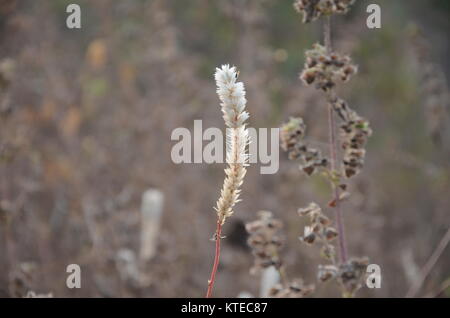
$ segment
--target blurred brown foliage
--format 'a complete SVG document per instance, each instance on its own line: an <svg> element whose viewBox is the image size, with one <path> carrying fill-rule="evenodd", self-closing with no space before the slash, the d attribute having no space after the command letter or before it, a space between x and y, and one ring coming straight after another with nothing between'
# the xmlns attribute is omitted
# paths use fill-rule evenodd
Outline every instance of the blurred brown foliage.
<svg viewBox="0 0 450 318"><path fill-rule="evenodd" d="M239 66L246 87L251 127L277 127L290 116L302 116L319 149L326 151L326 105L314 90L304 87L297 78L303 64L303 54L321 34L319 24L303 25L289 1L215 1L199 0L183 2L173 0L129 1L77 1L82 9L82 29L70 30L65 27L65 8L72 0L38 1L0 1L0 203L0 297L24 296L30 291L62 297L130 297L177 297L204 295L213 255L214 204L223 178L223 165L192 164L174 165L170 158L172 130L177 127L192 128L194 119L202 119L206 127L223 127L212 74L215 66L226 62ZM358 79L340 90L351 105L371 121L374 135L367 148L366 168L350 185L352 199L343 206L350 254L367 256L382 268L383 281L381 290L363 289L360 295L368 297L403 296L417 277L416 272L426 260L449 226L450 178L449 153L432 143L427 131L420 87L420 67L409 42L405 26L413 21L422 27L431 46L431 53L448 78L449 28L448 12L435 1L431 6L421 1L379 1L383 11L383 28L369 31L365 25L367 1L360 0L347 17L336 18L333 31L335 46L352 56L360 71ZM224 229L225 239L215 292L217 296L234 297L244 290L258 296L259 278L248 274L254 260L247 246L243 223L255 219L257 210L270 210L285 223L287 242L283 257L292 275L303 277L308 284L316 281L318 256L297 241L304 224L295 211L313 200L325 204L329 197L327 185L314 176L310 181L280 152L280 171L274 175L260 175L258 165L250 165L237 213ZM164 192L165 201L156 257L145 263L133 264L139 245L141 195L147 188L156 188ZM448 248L425 283L421 295L435 291L450 274L450 252ZM82 270L82 289L66 288L66 265L78 263ZM123 261L145 278L137 282L123 274ZM335 288L320 284L316 296L337 296Z"/></svg>

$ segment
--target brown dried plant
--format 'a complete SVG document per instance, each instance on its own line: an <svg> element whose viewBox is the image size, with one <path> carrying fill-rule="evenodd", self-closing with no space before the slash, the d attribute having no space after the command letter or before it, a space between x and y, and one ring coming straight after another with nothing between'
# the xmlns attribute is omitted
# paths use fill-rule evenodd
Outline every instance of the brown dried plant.
<svg viewBox="0 0 450 318"><path fill-rule="evenodd" d="M249 273L253 274L259 274L262 270L273 266L278 272L281 282L272 287L269 291L269 296L276 298L301 298L311 294L314 290L314 285L305 284L302 279L298 278L289 281L286 273L284 264L281 257L280 252L284 244L284 238L280 232L283 227L282 221L274 218L272 213L268 211L259 211L257 220L246 224L246 229L249 234L248 243L252 250L255 262Z"/></svg>
<svg viewBox="0 0 450 318"><path fill-rule="evenodd" d="M315 203L311 203L305 208L299 209L300 216L309 218L310 224L304 228L304 234L300 239L309 245L316 243L321 244L321 255L330 262L325 265L319 265L318 278L322 282L334 279L340 284L343 297L352 297L360 287L365 274L368 263L368 258L349 258L347 248L342 211L342 201L349 197L347 190L348 186L345 180L358 174L362 169L366 152L365 147L368 138L372 133L368 121L352 110L344 100L337 96L335 88L339 81L346 82L357 73L357 68L352 62L350 57L333 51L331 43L331 14L345 14L354 1L324 0L297 0L294 5L295 9L303 15L303 22L307 23L318 19L323 16L324 20L324 45L316 43L312 48L305 53L306 58L304 68L300 75L300 79L308 86L312 85L324 93L327 103L329 138L329 158L324 158L318 150L309 147L305 141L305 134L306 126L301 118L291 118L289 122L281 127L280 135L282 148L288 152L291 160L297 159L301 161L300 168L308 175L318 172L322 173L330 183L332 192L332 198L328 205L334 209L336 229L332 226L332 222L322 211L321 207ZM339 135L336 132L336 114L341 122ZM339 248L337 257L333 243L336 239ZM342 154L338 151L338 142L341 146Z"/></svg>

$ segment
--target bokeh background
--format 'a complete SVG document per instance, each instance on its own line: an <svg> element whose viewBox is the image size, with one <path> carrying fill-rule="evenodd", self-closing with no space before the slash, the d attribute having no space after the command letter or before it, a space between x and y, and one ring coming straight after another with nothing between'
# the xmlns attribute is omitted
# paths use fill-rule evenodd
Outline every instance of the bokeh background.
<svg viewBox="0 0 450 318"><path fill-rule="evenodd" d="M278 127L291 116L304 116L310 140L326 152L327 131L325 102L319 92L303 85L298 78L304 59L304 51L321 38L320 22L304 25L290 1L261 0L185 1L165 0L31 1L1 0L0 11L0 297L23 297L30 291L62 297L203 297L213 260L214 243L210 241L215 227L214 205L223 181L223 164L173 164L170 158L172 129L179 127L193 128L194 119L202 119L204 127L224 127L212 75L216 66L227 62L238 66L246 87L251 127ZM374 133L367 147L366 167L350 184L351 199L343 205L350 255L367 257L382 268L382 289L361 291L359 297L403 297L450 225L450 205L449 124L443 111L448 103L449 50L449 1L376 0L382 6L382 29L370 30L365 26L367 1L359 0L347 16L337 16L333 22L333 45L341 52L350 54L359 66L359 74L347 84L339 86L339 93L363 116L370 120ZM319 177L306 178L282 151L277 175L260 175L258 164L250 165L236 213L225 226L222 256L214 296L233 297L244 291L259 296L260 277L248 274L254 260L246 244L245 222L255 219L257 210L271 210L285 225L286 245L282 252L288 275L319 285L314 297L339 297L335 284L316 284L316 270L321 261L317 250L299 243L304 224L295 211L313 200L325 206L330 197L328 185ZM160 225L154 242L155 254L144 261L140 257L144 226L141 199L147 189L157 189L164 197ZM450 276L450 249L445 250L419 292L419 296L450 296L444 287ZM70 31L65 25L67 4L78 3L82 10L82 29ZM82 289L66 288L66 266L73 263L82 266Z"/></svg>

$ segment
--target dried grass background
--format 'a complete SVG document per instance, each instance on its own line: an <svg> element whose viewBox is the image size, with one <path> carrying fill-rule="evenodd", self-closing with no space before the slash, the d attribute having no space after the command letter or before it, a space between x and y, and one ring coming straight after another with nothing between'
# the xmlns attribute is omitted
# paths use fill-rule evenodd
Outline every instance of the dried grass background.
<svg viewBox="0 0 450 318"><path fill-rule="evenodd" d="M297 77L303 66L303 54L322 33L318 25L302 25L290 1L215 1L199 0L184 2L172 0L134 1L78 1L82 8L82 30L68 30L65 26L65 7L73 1L0 1L0 60L15 64L9 86L2 92L0 112L0 297L23 296L29 290L61 297L169 297L204 296L215 244L210 241L216 220L213 208L222 179L224 164L174 165L170 158L172 129L179 127L193 128L193 119L202 119L204 127L223 127L213 76L215 66L225 63L238 64L246 87L251 127L277 127L291 115L300 115L305 118L310 136L314 136L318 148L324 147L327 135L326 108L318 93L302 85ZM426 261L450 224L450 171L448 150L433 143L428 133L422 94L421 65L417 62L408 37L407 25L413 22L422 27L430 44L431 55L449 79L449 7L446 1L381 1L383 25L382 30L368 30L365 25L367 1L361 0L346 17L337 18L334 42L341 52L351 53L359 68L359 77L342 88L342 93L356 110L370 120L374 135L369 143L365 170L351 182L352 200L343 207L350 255L367 255L382 268L383 280L381 290L362 289L360 297L402 297L414 280L415 273ZM221 263L215 289L215 296L235 297L243 290L258 296L259 279L248 274L253 261L248 249L243 223L255 219L257 210L269 210L284 222L288 241L284 254L291 276L301 276L308 282L314 282L319 259L316 251L306 248L297 240L304 225L296 213L297 208L317 199L324 205L329 197L327 184L314 176L310 181L280 152L280 171L274 175L260 175L258 165L250 165L236 214L225 227ZM149 188L157 188L164 193L165 199L156 256L138 269L146 284L138 283L123 273L118 255L125 249L132 254L139 251L141 194ZM426 282L421 295L434 292L450 275L450 249L446 250ZM66 265L78 263L82 270L82 289L71 290L66 287ZM316 296L335 296L339 294L332 286L320 285Z"/></svg>

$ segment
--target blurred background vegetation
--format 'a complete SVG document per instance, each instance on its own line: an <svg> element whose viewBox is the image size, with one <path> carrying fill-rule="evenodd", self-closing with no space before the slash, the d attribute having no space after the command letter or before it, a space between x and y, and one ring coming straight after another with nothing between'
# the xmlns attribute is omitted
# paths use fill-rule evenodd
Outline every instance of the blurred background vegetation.
<svg viewBox="0 0 450 318"><path fill-rule="evenodd" d="M304 25L292 6L292 1L259 0L186 1L164 0L30 1L1 0L0 13L0 297L23 297L29 290L61 297L170 297L203 296L213 257L214 206L223 177L223 165L175 165L170 160L172 130L177 127L192 128L194 119L202 119L204 127L223 127L213 76L215 66L226 63L237 65L246 86L251 127L278 127L291 116L303 116L316 146L326 151L327 128L325 103L315 89L304 87L297 78L304 62L304 51L321 38L320 22ZM350 183L351 199L344 207L350 255L367 256L382 268L383 280L381 290L362 289L361 297L403 297L450 224L450 180L448 123L442 113L431 114L426 105L435 93L424 90L424 70L429 62L448 80L449 70L449 0L380 0L383 28L370 31L365 25L367 5L373 1L359 0L348 15L333 18L333 44L338 51L350 54L359 67L359 74L348 84L339 88L340 93L358 113L370 120L374 133L369 143L365 170ZM257 210L269 210L284 222L288 242L283 254L290 275L315 283L319 252L301 244L297 237L303 233L303 222L295 212L313 200L325 205L329 197L329 187L319 178L308 179L280 152L280 171L274 175L259 175L259 165L251 165L243 190L242 200L227 228L215 295L232 298L244 290L258 296L259 278L248 274L253 260L246 243L245 222L255 219ZM156 255L145 262L139 261L142 192L150 188L160 189L165 199ZM447 248L421 290L420 295L450 295L440 291L450 275L450 252ZM82 29L69 30L65 25L67 4L78 3L82 11ZM83 288L71 290L65 286L67 264L81 264ZM340 295L333 285L319 285L316 297ZM423 48L418 54L414 36L421 29ZM448 97L441 106L448 109Z"/></svg>

